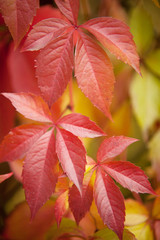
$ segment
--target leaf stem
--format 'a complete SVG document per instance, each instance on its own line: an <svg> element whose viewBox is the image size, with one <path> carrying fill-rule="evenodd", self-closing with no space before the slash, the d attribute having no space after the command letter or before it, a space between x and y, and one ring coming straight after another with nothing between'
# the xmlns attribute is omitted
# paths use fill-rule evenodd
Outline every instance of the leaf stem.
<svg viewBox="0 0 160 240"><path fill-rule="evenodd" d="M82 12L84 17L84 21L88 21L89 19L89 12L88 5L86 0L81 0Z"/></svg>
<svg viewBox="0 0 160 240"><path fill-rule="evenodd" d="M69 89L70 103L70 108L73 113L75 111L74 106L73 93L73 85L72 78L69 83Z"/></svg>

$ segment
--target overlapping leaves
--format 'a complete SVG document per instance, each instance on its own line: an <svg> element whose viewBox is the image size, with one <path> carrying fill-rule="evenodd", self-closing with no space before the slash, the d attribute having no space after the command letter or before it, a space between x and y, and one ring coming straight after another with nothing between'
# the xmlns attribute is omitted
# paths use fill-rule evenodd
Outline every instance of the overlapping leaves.
<svg viewBox="0 0 160 240"><path fill-rule="evenodd" d="M146 193L155 194L151 187L149 182L146 176L142 170L138 167L129 162L125 161L115 161L114 158L122 152L128 146L138 140L122 136L121 136L107 138L103 141L97 153L97 163L92 160L89 161L88 166L90 166L90 169L84 179L83 185L82 196L78 191L74 185L69 192L69 205L78 224L89 209L92 203L93 197L97 206L98 211L104 223L110 228L118 235L119 239L122 239L123 231L124 227L125 213L124 199L118 187L117 187L112 179L113 178L123 186L131 191L138 193ZM96 175L93 187L92 175L95 169L96 171Z"/></svg>
<svg viewBox="0 0 160 240"><path fill-rule="evenodd" d="M77 136L86 137L96 137L105 135L103 131L93 122L86 117L79 114L71 114L60 119L56 122L52 121L53 117L45 101L41 97L31 94L23 93L17 94L9 93L5 93L4 96L11 100L12 103L17 110L27 118L41 122L40 124L28 124L17 127L10 131L8 135L4 139L0 147L0 161L12 161L25 156L26 154L23 171L23 183L25 190L26 198L29 204L31 211L33 217L41 206L46 202L53 192L57 181L58 174L57 163L57 155L64 171L67 175L74 183L81 193L82 185L86 162L86 152L84 146ZM56 131L56 140L55 137L55 129Z"/></svg>
<svg viewBox="0 0 160 240"><path fill-rule="evenodd" d="M34 16L35 16L37 8L39 7L39 0L25 0L21 1L17 0L0 0L0 9L4 18L6 25L8 26L15 43L15 46L18 46L20 42L26 33L29 27L29 25L32 21Z"/></svg>
<svg viewBox="0 0 160 240"><path fill-rule="evenodd" d="M59 225L66 208L64 205L69 191L69 205L78 224L90 208L94 196L98 211L104 223L118 235L119 239L122 239L125 216L125 209L123 196L118 188L112 178L128 189L137 193L154 193L143 171L129 162L119 161L113 161L113 158L120 154L128 146L137 140L121 136L108 138L104 140L99 149L97 155L97 162L90 161L89 165L91 169L85 174L86 160L86 152L82 143L78 137L96 137L105 135L102 130L86 117L79 114L73 113L61 118L55 123L53 113L49 110L52 105L63 93L72 76L72 71L75 64L75 74L78 84L82 91L91 101L94 105L98 108L107 116L111 118L109 107L112 99L114 84L114 77L112 65L106 53L97 42L98 41L119 59L130 65L139 73L139 60L133 40L128 28L125 24L118 20L107 17L92 19L82 25L78 26L77 22L79 7L79 0L55 0L56 4L67 19L65 20L52 18L43 20L34 26L25 43L22 49L32 51L37 50L41 50L36 60L36 72L42 95L46 102L41 97L31 94L24 93L18 94L5 93L4 96L10 99L15 108L26 117L42 123L24 125L14 128L4 139L0 147L0 161L12 161L25 156L23 171L23 182L26 198L30 206L32 218L34 217L39 208L45 203L54 191L58 176L58 158L64 172L74 184L71 188L60 195L55 204L56 208L55 215ZM11 28L12 24L9 21L8 25L17 46L24 35L22 29L18 32L18 26ZM33 16L37 6L37 0L33 2L34 6L29 13L30 17L27 21L27 25ZM96 174L95 181L93 181L93 173L96 169ZM92 33L97 41L90 38ZM6 1L0 0L1 6ZM31 5L30 1L21 1L21 3L27 2ZM76 47L74 60L74 47ZM17 32L12 34L12 30ZM20 9L23 9L20 4ZM85 33L88 31L89 35Z"/></svg>
<svg viewBox="0 0 160 240"><path fill-rule="evenodd" d="M107 117L111 118L109 109L112 99L114 84L114 77L112 65L105 51L98 45L96 41L90 38L84 31L84 29L90 32L96 37L98 41L111 51L118 58L132 66L140 74L139 65L139 60L134 42L131 34L127 25L118 20L107 17L98 18L90 20L82 25L77 26L77 20L79 8L79 1L68 0L66 1L56 0L56 3L60 10L68 20L55 19L55 18L46 19L33 26L33 30L29 33L28 37L23 47L24 51L42 50L37 58L36 71L40 89L45 100L51 105L61 96L71 78L73 66L74 66L73 50L74 44L76 45L75 62L75 74L78 84L82 91L91 101L94 105L104 113Z"/></svg>

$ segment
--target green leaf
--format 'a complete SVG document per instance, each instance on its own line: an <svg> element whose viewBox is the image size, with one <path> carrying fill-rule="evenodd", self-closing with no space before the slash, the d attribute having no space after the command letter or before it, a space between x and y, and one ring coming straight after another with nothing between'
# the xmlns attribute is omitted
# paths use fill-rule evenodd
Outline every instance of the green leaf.
<svg viewBox="0 0 160 240"><path fill-rule="evenodd" d="M111 230L107 228L101 230L97 232L96 232L94 236L96 240L107 240L105 239L119 240L118 236ZM136 240L135 236L128 230L126 229L124 229L123 236L123 240Z"/></svg>
<svg viewBox="0 0 160 240"><path fill-rule="evenodd" d="M145 70L143 70L142 73L143 78L142 78L137 74L135 75L131 84L130 91L132 105L135 116L140 126L143 133L146 134L148 130L157 119L160 119L160 83L159 79Z"/></svg>
<svg viewBox="0 0 160 240"><path fill-rule="evenodd" d="M143 5L146 11L149 15L151 17L154 29L158 35L160 33L160 29L159 25L160 19L160 8L159 8L154 4L153 0L145 0L144 5ZM156 1L158 0L154 0Z"/></svg>
<svg viewBox="0 0 160 240"><path fill-rule="evenodd" d="M151 71L159 76L160 76L160 64L159 66L160 60L160 48L158 49L154 50L156 51L150 53L147 57L145 61L145 62Z"/></svg>
<svg viewBox="0 0 160 240"><path fill-rule="evenodd" d="M53 224L53 226L52 226L47 234L46 240L47 239L49 239L56 240L63 236L65 240L65 237L72 235L80 235L80 229L73 220L65 218L63 218L59 227L58 229L57 224L58 223Z"/></svg>
<svg viewBox="0 0 160 240"><path fill-rule="evenodd" d="M134 40L136 44L138 52L141 54L147 51L149 48L152 42L154 34L151 20L150 16L147 13L142 7L136 7L132 12L130 20L130 23L131 31L134 37Z"/></svg>
<svg viewBox="0 0 160 240"><path fill-rule="evenodd" d="M160 153L159 148L160 144L159 146L160 140L160 130L156 132L156 133L150 141L148 146L149 148L149 156L151 160L153 168L154 168L157 174L157 177L159 181L160 179Z"/></svg>

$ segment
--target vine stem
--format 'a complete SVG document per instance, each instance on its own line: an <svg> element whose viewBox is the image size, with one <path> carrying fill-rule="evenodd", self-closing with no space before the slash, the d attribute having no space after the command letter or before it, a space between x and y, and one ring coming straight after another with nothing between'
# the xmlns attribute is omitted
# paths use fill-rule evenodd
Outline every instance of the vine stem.
<svg viewBox="0 0 160 240"><path fill-rule="evenodd" d="M69 89L70 103L70 107L72 112L75 112L74 106L73 93L73 85L72 78L69 82Z"/></svg>
<svg viewBox="0 0 160 240"><path fill-rule="evenodd" d="M88 2L85 0L81 0L82 12L83 12L84 20L87 21L88 21L89 17L90 13L89 15Z"/></svg>

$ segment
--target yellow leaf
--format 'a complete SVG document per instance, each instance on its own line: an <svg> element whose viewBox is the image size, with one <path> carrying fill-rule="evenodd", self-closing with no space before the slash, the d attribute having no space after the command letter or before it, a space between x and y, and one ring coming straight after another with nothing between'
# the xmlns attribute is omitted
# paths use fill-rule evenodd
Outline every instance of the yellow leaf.
<svg viewBox="0 0 160 240"><path fill-rule="evenodd" d="M149 151L149 156L152 163L152 165L157 174L157 179L160 180L160 153L159 149L160 137L160 130L156 132L156 133L150 141L148 145Z"/></svg>
<svg viewBox="0 0 160 240"><path fill-rule="evenodd" d="M136 74L135 75L133 79L131 84L130 91L131 99L134 113L137 120L141 128L143 133L146 134L149 129L154 123L156 120L160 119L160 83L159 79L155 77L155 76L143 69L142 74L143 78Z"/></svg>
<svg viewBox="0 0 160 240"><path fill-rule="evenodd" d="M149 218L149 214L146 208L140 203L134 200L130 199L126 200L125 203L126 211L125 226L133 226L138 224L143 223Z"/></svg>
<svg viewBox="0 0 160 240"><path fill-rule="evenodd" d="M134 226L128 227L126 228L131 231L135 236L137 240L154 240L154 238L153 233L149 224L145 223L142 223Z"/></svg>
<svg viewBox="0 0 160 240"><path fill-rule="evenodd" d="M159 76L160 76L160 69L159 65L160 61L160 48L156 49L155 51L153 51L146 57L145 62L151 71Z"/></svg>

